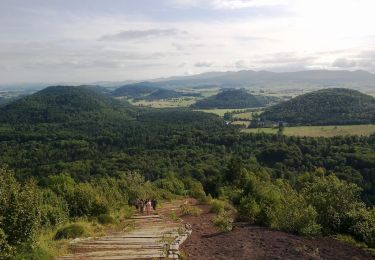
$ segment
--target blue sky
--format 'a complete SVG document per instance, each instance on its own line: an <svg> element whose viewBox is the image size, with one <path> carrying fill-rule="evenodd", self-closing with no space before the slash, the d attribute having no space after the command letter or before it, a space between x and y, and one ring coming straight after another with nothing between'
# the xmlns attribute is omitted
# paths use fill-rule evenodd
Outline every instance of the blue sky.
<svg viewBox="0 0 375 260"><path fill-rule="evenodd" d="M99 81L118 81L132 79L145 79L178 75L187 75L210 71L224 71L248 69L256 70L289 71L309 69L362 69L375 72L375 18L373 11L375 7L375 1L369 0L169 0L0 0L0 83L37 82L68 82L85 83Z"/></svg>

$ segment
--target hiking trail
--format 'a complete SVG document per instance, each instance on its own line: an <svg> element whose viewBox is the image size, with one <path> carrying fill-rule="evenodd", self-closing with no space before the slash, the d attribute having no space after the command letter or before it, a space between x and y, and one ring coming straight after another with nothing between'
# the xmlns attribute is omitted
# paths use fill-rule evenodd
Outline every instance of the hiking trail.
<svg viewBox="0 0 375 260"><path fill-rule="evenodd" d="M180 205L187 203L187 200L175 200L175 201L164 203L160 208L156 210L157 213L150 215L143 215L137 214L130 218L134 227L131 231L114 232L102 237L96 238L80 239L72 240L69 248L70 254L57 258L60 260L78 260L82 259L101 260L130 259L163 259L165 258L178 259L179 247L186 239L191 232L180 220L173 221L170 216L174 212L178 213Z"/></svg>

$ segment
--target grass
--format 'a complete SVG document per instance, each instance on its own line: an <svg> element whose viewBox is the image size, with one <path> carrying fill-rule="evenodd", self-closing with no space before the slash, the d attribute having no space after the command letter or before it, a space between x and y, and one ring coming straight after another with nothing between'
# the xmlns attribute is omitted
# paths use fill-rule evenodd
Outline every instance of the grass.
<svg viewBox="0 0 375 260"><path fill-rule="evenodd" d="M199 111L209 113L215 114L219 116L223 117L225 113L230 112L228 113L235 111L244 111L247 109L200 109L195 111Z"/></svg>
<svg viewBox="0 0 375 260"><path fill-rule="evenodd" d="M190 98L184 97L186 98L180 98L166 99L150 101L146 100L142 100L134 102L135 101L130 101L133 105L138 106L146 107L159 108L163 108L182 107L187 107L191 105L196 102L196 98L192 97Z"/></svg>
<svg viewBox="0 0 375 260"><path fill-rule="evenodd" d="M247 128L249 126L250 122L248 121L234 121L230 123L233 125L235 125Z"/></svg>
<svg viewBox="0 0 375 260"><path fill-rule="evenodd" d="M234 119L245 120L251 120L252 118L252 116L254 112L248 111L246 112L235 114L233 116Z"/></svg>
<svg viewBox="0 0 375 260"><path fill-rule="evenodd" d="M68 248L70 239L55 240L55 238L57 231L72 224L81 226L85 231L82 237L97 237L105 235L108 229L121 231L119 230L131 229L131 222L125 220L133 214L133 209L130 207L125 207L120 210L114 212L110 215L116 220L116 223L109 225L102 225L94 218L90 220L85 218L77 220L73 222L64 224L51 229L44 230L36 239L36 244L31 248L26 248L17 254L14 259L46 260L53 259L58 256L64 255L68 253Z"/></svg>
<svg viewBox="0 0 375 260"><path fill-rule="evenodd" d="M291 136L297 136L318 137L327 137L342 136L353 135L364 136L368 136L375 133L375 125L347 125L343 126L307 126L289 127L285 127L284 131L284 135ZM275 134L278 132L278 128L256 128L252 129L245 129L241 132L250 133L258 133Z"/></svg>
<svg viewBox="0 0 375 260"><path fill-rule="evenodd" d="M171 220L175 221L179 221L180 219L177 214L176 211L172 211L169 216Z"/></svg>
<svg viewBox="0 0 375 260"><path fill-rule="evenodd" d="M202 209L199 208L195 206L187 205L181 205L180 208L181 214L184 216L189 215L194 216L198 216L202 213Z"/></svg>

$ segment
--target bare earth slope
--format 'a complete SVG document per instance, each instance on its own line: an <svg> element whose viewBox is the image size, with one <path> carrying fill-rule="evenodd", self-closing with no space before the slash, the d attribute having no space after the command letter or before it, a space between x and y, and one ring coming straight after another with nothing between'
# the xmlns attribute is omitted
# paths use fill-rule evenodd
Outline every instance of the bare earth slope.
<svg viewBox="0 0 375 260"><path fill-rule="evenodd" d="M265 228L241 224L237 224L232 232L226 233L219 233L213 225L211 221L214 215L208 212L209 206L201 206L205 213L197 217L191 216L182 217L184 221L192 224L193 229L193 233L182 246L182 250L186 255L190 259L198 260L202 259L207 260L213 259L217 260L222 259L234 259L238 260L261 259L327 259L331 260L340 259L375 259L375 257L362 250L329 238L307 238Z"/></svg>

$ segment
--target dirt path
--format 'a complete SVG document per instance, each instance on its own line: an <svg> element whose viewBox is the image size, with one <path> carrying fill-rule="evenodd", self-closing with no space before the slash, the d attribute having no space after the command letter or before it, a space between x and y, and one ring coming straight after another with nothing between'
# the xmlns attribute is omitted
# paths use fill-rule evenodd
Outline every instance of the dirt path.
<svg viewBox="0 0 375 260"><path fill-rule="evenodd" d="M163 204L161 208L153 215L136 215L131 219L134 223L134 230L127 232L119 232L95 239L83 240L73 244L70 247L71 254L64 256L58 259L65 260L75 260L82 259L103 260L126 259L157 259L167 257L168 251L171 247L170 245L181 237L184 226L180 221L172 221L170 217L171 212L178 210L180 205L185 202L182 200Z"/></svg>
<svg viewBox="0 0 375 260"><path fill-rule="evenodd" d="M193 230L192 234L182 246L182 250L189 259L194 260L209 260L213 259L217 260L224 259L248 260L255 259L299 259L327 259L331 260L356 259L375 259L375 257L362 250L329 238L307 238L265 228L253 226L237 223L233 231L228 233L221 233L213 226L212 221L214 214L209 213L209 206L200 206L203 210L203 214L197 217L191 216L182 217L185 222L191 223Z"/></svg>

